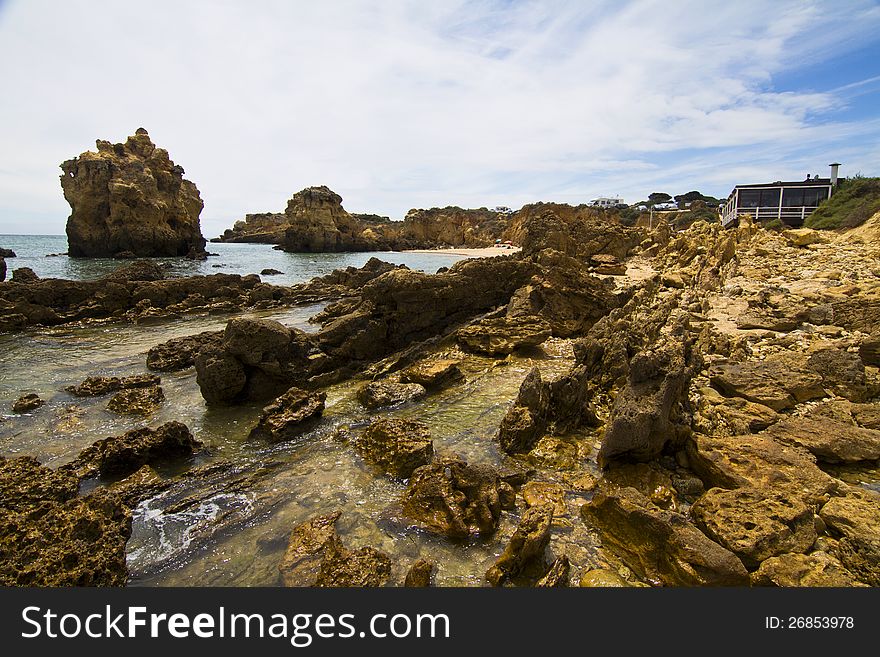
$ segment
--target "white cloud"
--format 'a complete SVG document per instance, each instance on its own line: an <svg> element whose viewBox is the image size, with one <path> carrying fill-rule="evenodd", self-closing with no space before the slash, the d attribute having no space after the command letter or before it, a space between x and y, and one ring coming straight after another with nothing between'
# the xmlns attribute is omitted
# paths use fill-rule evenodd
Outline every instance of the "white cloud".
<svg viewBox="0 0 880 657"><path fill-rule="evenodd" d="M863 42L878 29L880 14L873 5L854 1L845 9L812 3L678 2L583 3L579 2L168 2L138 3L21 0L0 6L0 64L5 100L0 106L0 232L19 232L18 215L40 215L37 232L62 232L68 209L59 189L57 165L104 138L119 142L143 125L198 185L206 204L202 217L204 234L213 236L248 211L282 210L289 195L310 184L327 184L344 196L347 209L402 216L408 208L438 205L516 205L537 199L579 202L607 192L643 196L653 185L668 184L674 192L710 184L729 186L732 172L754 157L748 147L764 152L767 163L798 151L805 134L811 134L818 153L834 145L832 136L869 131L876 140L877 126L828 127L830 113L844 102L833 93L773 91L773 75ZM868 146L850 152L867 161ZM817 116L827 125L815 131Z"/></svg>

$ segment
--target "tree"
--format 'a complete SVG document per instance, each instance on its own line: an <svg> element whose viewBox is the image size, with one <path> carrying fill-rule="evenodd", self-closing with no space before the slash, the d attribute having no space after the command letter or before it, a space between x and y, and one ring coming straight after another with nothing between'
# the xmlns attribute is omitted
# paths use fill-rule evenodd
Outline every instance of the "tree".
<svg viewBox="0 0 880 657"><path fill-rule="evenodd" d="M672 198L669 194L660 192L655 192L648 195L648 200L653 204L663 203L668 201L672 199Z"/></svg>

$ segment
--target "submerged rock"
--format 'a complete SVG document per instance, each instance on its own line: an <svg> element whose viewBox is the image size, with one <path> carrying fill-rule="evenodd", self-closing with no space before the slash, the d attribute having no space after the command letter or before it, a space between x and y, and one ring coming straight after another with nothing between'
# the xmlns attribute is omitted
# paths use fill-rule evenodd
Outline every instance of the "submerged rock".
<svg viewBox="0 0 880 657"><path fill-rule="evenodd" d="M430 438L428 427L420 422L395 418L385 418L374 421L356 442L356 446L365 459L376 465L388 474L400 478L409 478L415 469L430 463L434 454L433 444Z"/></svg>
<svg viewBox="0 0 880 657"><path fill-rule="evenodd" d="M12 411L15 413L26 413L36 409L45 404L45 401L40 398L36 393L29 393L18 398L12 405Z"/></svg>
<svg viewBox="0 0 880 657"><path fill-rule="evenodd" d="M391 559L385 554L368 546L355 551L350 551L344 547L335 529L335 524L341 514L341 510L329 514L317 516L293 528L286 551L279 568L284 586L292 587L374 587L383 586L387 583L391 569Z"/></svg>
<svg viewBox="0 0 880 657"><path fill-rule="evenodd" d="M494 586L500 586L508 580L521 574L532 565L543 569L543 556L550 539L550 530L553 518L553 504L546 504L529 508L523 515L517 528L502 554L486 574L486 579Z"/></svg>
<svg viewBox="0 0 880 657"><path fill-rule="evenodd" d="M435 562L426 559L420 558L411 565L405 577L404 586L414 588L422 588L431 586L433 573L436 568Z"/></svg>
<svg viewBox="0 0 880 657"><path fill-rule="evenodd" d="M401 383L417 384L429 389L443 387L464 378L459 368L460 361L453 359L438 359L421 362L406 369L400 375Z"/></svg>
<svg viewBox="0 0 880 657"><path fill-rule="evenodd" d="M439 459L414 471L402 499L403 513L431 531L454 538L465 538L474 533L489 534L496 531L502 509L512 505L514 501L513 489L501 479L498 473L490 467L481 465L471 465L455 457Z"/></svg>
<svg viewBox="0 0 880 657"><path fill-rule="evenodd" d="M73 209L66 227L70 257L111 257L126 250L139 257L184 256L191 251L204 252L205 241L200 232L199 217L203 204L196 186L183 178L184 169L170 161L167 150L155 147L145 129L141 128L122 145L100 140L96 142L97 152L86 151L76 158L63 162L61 182L65 198Z"/></svg>
<svg viewBox="0 0 880 657"><path fill-rule="evenodd" d="M98 376L88 377L76 386L67 386L64 390L79 397L100 396L121 390L129 390L141 388L150 388L158 386L162 381L159 376L148 374L141 374L122 378L116 377Z"/></svg>
<svg viewBox="0 0 880 657"><path fill-rule="evenodd" d="M110 437L97 441L82 451L75 460L62 468L75 473L82 477L97 475L120 477L133 473L145 465L152 465L166 460L190 457L203 446L201 442L195 439L187 427L180 422L172 421L153 429L146 427L129 431L117 437Z"/></svg>
<svg viewBox="0 0 880 657"><path fill-rule="evenodd" d="M292 386L287 392L280 396L272 403L264 408L257 425L251 432L250 437L262 437L274 441L281 441L291 438L311 426L311 422L318 419L322 415L326 398L326 392L312 393Z"/></svg>
<svg viewBox="0 0 880 657"><path fill-rule="evenodd" d="M376 381L364 385L357 391L357 399L368 409L373 409L393 406L421 399L427 394L426 387L416 383L397 383L381 381Z"/></svg>
<svg viewBox="0 0 880 657"><path fill-rule="evenodd" d="M9 460L0 458L0 585L38 587L61 586L124 586L127 579L125 546L131 532L131 516L125 505L114 495L102 489L83 497L76 497L78 483L77 478L66 473L53 471L26 457Z"/></svg>
<svg viewBox="0 0 880 657"><path fill-rule="evenodd" d="M270 276L279 275L284 273L279 270L272 268L268 268L261 270L260 275Z"/></svg>

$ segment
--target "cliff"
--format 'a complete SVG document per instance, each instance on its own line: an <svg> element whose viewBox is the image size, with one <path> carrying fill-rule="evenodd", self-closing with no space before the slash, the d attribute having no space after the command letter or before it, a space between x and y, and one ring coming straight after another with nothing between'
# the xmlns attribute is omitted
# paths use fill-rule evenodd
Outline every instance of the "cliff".
<svg viewBox="0 0 880 657"><path fill-rule="evenodd" d="M123 143L112 144L103 140L96 140L97 152L86 151L77 157L62 163L61 184L65 198L73 208L66 227L70 257L111 257L119 252L128 251L138 256L151 257L191 255L197 257L204 253L205 242L200 230L199 215L204 205L195 184L183 178L184 169L171 160L167 151L154 145L145 129L140 128Z"/></svg>

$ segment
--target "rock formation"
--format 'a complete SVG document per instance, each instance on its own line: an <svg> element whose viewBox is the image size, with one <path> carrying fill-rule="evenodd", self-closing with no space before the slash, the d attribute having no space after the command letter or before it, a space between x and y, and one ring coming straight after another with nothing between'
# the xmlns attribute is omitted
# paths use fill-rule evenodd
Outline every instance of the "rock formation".
<svg viewBox="0 0 880 657"><path fill-rule="evenodd" d="M70 257L111 257L120 252L129 251L141 257L198 255L204 253L205 241L200 232L199 217L203 204L195 184L183 178L184 169L171 161L167 151L154 145L145 129L140 128L123 143L115 144L102 140L96 142L97 152L86 151L76 158L62 162L61 186L72 211L66 228Z"/></svg>

